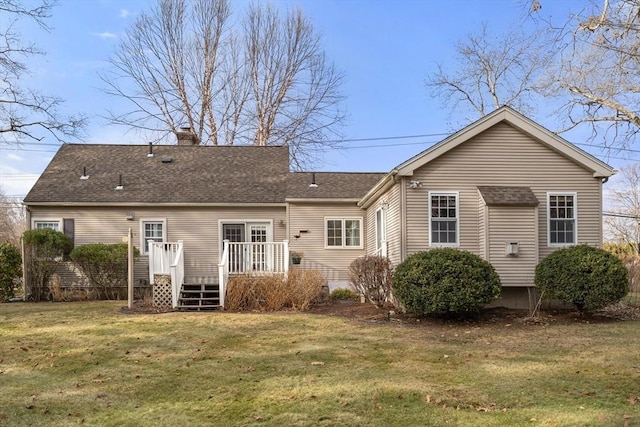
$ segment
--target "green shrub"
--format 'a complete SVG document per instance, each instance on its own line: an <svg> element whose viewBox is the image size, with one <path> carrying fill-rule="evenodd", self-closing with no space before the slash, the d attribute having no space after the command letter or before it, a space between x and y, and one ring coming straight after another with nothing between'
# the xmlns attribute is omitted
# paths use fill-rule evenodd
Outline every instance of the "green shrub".
<svg viewBox="0 0 640 427"><path fill-rule="evenodd" d="M71 260L76 264L89 280L96 290L98 299L118 299L123 297L122 289L126 289L127 281L127 272L128 246L126 243L114 244L94 243L76 247L70 254ZM139 251L134 246L134 257L139 256Z"/></svg>
<svg viewBox="0 0 640 427"><path fill-rule="evenodd" d="M15 296L15 290L17 281L21 277L22 271L22 258L19 250L13 245L9 243L0 243L0 301L6 301Z"/></svg>
<svg viewBox="0 0 640 427"><path fill-rule="evenodd" d="M574 304L580 312L587 312L599 309L619 301L628 293L628 284L627 271L622 261L612 254L602 249L584 245L579 245L565 248L555 251L543 259L537 266L535 272L535 285L544 293L544 297Z"/></svg>
<svg viewBox="0 0 640 427"><path fill-rule="evenodd" d="M63 259L70 252L73 247L73 242L64 233L48 229L27 230L23 235L23 239L25 250L25 258L24 262L28 283L24 283L25 291L25 297L36 301L50 299L50 292L48 286L49 279Z"/></svg>
<svg viewBox="0 0 640 427"><path fill-rule="evenodd" d="M363 256L355 259L350 265L349 270L350 282L354 289L362 295L368 301L381 308L390 299L391 291L391 279L393 270L390 261L387 257L377 256Z"/></svg>
<svg viewBox="0 0 640 427"><path fill-rule="evenodd" d="M472 253L451 248L440 248L414 254L398 265L392 279L392 285L394 296L407 311L419 316L432 315L476 315L484 305L498 298L501 290L500 279L491 264Z"/></svg>
<svg viewBox="0 0 640 427"><path fill-rule="evenodd" d="M353 290L344 288L337 288L330 292L329 298L334 301L341 300L357 300L358 296Z"/></svg>

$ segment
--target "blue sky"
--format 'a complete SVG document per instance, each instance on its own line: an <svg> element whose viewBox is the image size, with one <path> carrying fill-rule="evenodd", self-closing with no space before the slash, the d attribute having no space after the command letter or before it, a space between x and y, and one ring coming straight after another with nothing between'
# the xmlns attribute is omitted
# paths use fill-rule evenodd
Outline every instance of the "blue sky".
<svg viewBox="0 0 640 427"><path fill-rule="evenodd" d="M531 24L526 17L526 0L432 0L426 1L280 0L272 2L285 7L299 5L323 36L323 45L329 57L346 75L344 90L349 118L342 131L346 139L434 134L428 137L371 141L346 142L347 149L327 151L317 169L331 171L386 171L441 139L453 130L450 112L424 87L424 80L437 62L455 66L451 58L455 43L487 22L491 31L499 31L510 25L523 26ZM139 136L124 129L107 125L100 117L108 108L117 111L126 105L102 94L96 72L106 66L106 60L113 52L122 33L151 2L146 0L60 0L49 23L53 29L48 33L32 27L25 28L24 38L36 42L47 56L31 61L32 74L26 81L33 87L66 100L62 111L71 114L82 112L90 117L85 143L145 143ZM0 185L8 196L22 196L26 194L57 149L56 140L49 138L42 141L45 145L25 144L21 148L0 146ZM563 1L543 0L542 15L564 20L572 11L584 6L586 1L569 0ZM540 112L532 118L551 128L551 118ZM247 1L238 1L233 4L239 14ZM579 142L580 134L564 136L574 142ZM584 148L596 155L602 154L595 148ZM608 159L617 168L621 161Z"/></svg>

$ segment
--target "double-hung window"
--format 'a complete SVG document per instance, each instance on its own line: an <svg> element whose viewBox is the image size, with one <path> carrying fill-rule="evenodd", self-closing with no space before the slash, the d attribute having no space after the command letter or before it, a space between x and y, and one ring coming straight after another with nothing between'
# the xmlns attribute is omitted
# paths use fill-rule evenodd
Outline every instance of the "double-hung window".
<svg viewBox="0 0 640 427"><path fill-rule="evenodd" d="M550 246L563 246L576 244L577 240L577 197L576 193L547 193L548 220L548 242Z"/></svg>
<svg viewBox="0 0 640 427"><path fill-rule="evenodd" d="M457 192L429 192L429 199L430 225L430 245L437 246L459 246L459 196Z"/></svg>
<svg viewBox="0 0 640 427"><path fill-rule="evenodd" d="M325 218L325 244L327 248L362 248L362 218Z"/></svg>
<svg viewBox="0 0 640 427"><path fill-rule="evenodd" d="M161 242L166 241L167 234L166 225L166 221L163 219L142 219L140 223L141 225L141 230L140 234L141 238L141 244L140 246L143 250L144 255L149 252L149 245L148 241L151 240L157 242Z"/></svg>

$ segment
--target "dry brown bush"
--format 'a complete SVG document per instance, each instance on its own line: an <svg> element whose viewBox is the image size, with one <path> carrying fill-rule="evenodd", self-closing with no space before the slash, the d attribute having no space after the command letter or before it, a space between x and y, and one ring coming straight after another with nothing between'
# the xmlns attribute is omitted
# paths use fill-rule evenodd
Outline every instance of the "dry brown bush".
<svg viewBox="0 0 640 427"><path fill-rule="evenodd" d="M291 295L291 305L294 310L301 311L307 310L309 306L325 297L325 292L327 289L327 279L319 270L310 270L294 269L289 272L288 280L290 284L290 289L293 291Z"/></svg>
<svg viewBox="0 0 640 427"><path fill-rule="evenodd" d="M229 279L225 303L225 308L234 311L252 310L265 311L289 310L302 311L308 309L311 304L319 299L324 291L327 280L318 270L308 270L292 269L286 278L282 275L267 276L251 275L236 276Z"/></svg>
<svg viewBox="0 0 640 427"><path fill-rule="evenodd" d="M62 280L60 276L56 274L54 274L49 281L48 285L51 293L52 300L56 302L86 301L92 300L96 300L97 296L96 292L84 287L70 288L66 288L62 287Z"/></svg>

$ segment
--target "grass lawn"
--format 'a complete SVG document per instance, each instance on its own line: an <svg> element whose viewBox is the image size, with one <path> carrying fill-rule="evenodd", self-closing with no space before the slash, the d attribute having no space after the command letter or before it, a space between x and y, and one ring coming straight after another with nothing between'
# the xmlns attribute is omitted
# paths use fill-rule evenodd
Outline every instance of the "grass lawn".
<svg viewBox="0 0 640 427"><path fill-rule="evenodd" d="M256 425L301 426L640 426L640 321L561 322L531 325L519 322L401 324L397 322L375 322L312 314L167 313L163 314L121 314L122 302L0 304L0 425L17 426L57 425L142 426Z"/></svg>

